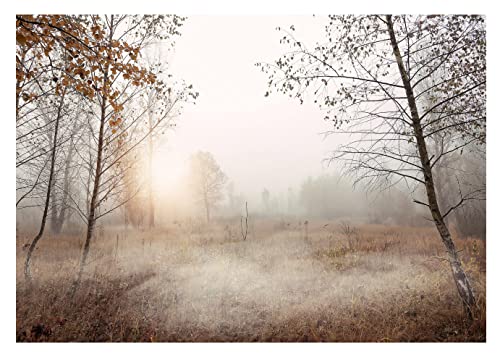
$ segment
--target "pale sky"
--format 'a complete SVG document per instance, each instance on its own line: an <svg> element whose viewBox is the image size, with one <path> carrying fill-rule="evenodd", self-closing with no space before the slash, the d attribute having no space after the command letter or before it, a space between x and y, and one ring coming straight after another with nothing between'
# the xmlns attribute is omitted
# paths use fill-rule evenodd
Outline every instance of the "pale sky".
<svg viewBox="0 0 500 360"><path fill-rule="evenodd" d="M273 192L285 192L289 186L296 187L309 175L316 176L325 170L322 161L336 145L333 136L324 141L320 133L330 128L323 120L323 114L312 104L299 105L298 100L274 93L265 98L268 77L254 64L259 61L270 62L277 59L287 48L279 43L280 33L276 30L276 26L287 27L294 23L298 37L311 43L322 34L324 20L310 16L226 16L190 16L182 28L182 36L176 40L175 53L168 55L171 63L170 70L175 76L193 84L200 95L195 106L187 106L177 121L177 129L170 134L168 142L158 153L155 160L156 166L163 176L156 176L167 182L179 177L184 163L190 154L198 150L208 151L213 154L223 170L234 183L236 192L241 192L250 197L259 196L264 186Z"/></svg>

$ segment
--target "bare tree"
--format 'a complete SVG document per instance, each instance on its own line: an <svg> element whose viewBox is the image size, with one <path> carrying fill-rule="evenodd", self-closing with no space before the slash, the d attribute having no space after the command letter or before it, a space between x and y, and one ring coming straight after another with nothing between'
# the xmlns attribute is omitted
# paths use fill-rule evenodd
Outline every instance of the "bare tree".
<svg viewBox="0 0 500 360"><path fill-rule="evenodd" d="M476 196L478 192L461 193L459 201L445 209L441 208L437 198L434 176L437 164L445 157L460 151L469 144L484 142L486 129L485 100L486 73L485 54L486 48L484 19L479 16L389 16L329 16L325 27L326 41L310 47L295 38L293 24L280 41L293 49L273 64L258 64L270 77L268 94L274 90L296 97L302 104L306 94L312 93L315 102L327 112L325 119L332 122L336 129L327 134L338 133L348 134L354 139L336 149L330 160L344 165L344 173L354 176L357 182L361 181L370 189L386 189L403 181L412 189L423 186L428 201L414 200L428 208L445 248L460 298L468 315L472 316L475 298L471 283L464 271L452 238L445 221L446 217L466 201ZM430 155L428 144L430 137L443 132L451 133L455 138L455 147L434 156ZM431 105L423 98L428 94L433 94Z"/></svg>
<svg viewBox="0 0 500 360"><path fill-rule="evenodd" d="M77 174L81 168L81 164L76 157L78 142L77 138L83 134L82 130L84 127L87 116L84 110L85 104L85 99L77 96L79 103L70 110L68 115L71 115L72 121L66 121L65 133L63 139L65 146L60 147L61 152L58 157L60 158L57 171L54 178L51 205L51 233L58 234L61 232L66 221L72 215L73 209L70 198L76 196L76 190L73 184L77 179Z"/></svg>
<svg viewBox="0 0 500 360"><path fill-rule="evenodd" d="M52 142L52 148L50 154L50 165L49 176L46 188L46 193L42 216L39 230L37 234L30 244L28 250L25 262L24 269L25 278L27 281L31 281L31 277L30 268L32 255L39 241L42 237L44 232L49 209L52 189L52 185L56 160L56 155L59 130L64 102L65 90L60 98L54 126Z"/></svg>
<svg viewBox="0 0 500 360"><path fill-rule="evenodd" d="M97 94L94 105L95 111L94 126L90 126L95 147L89 146L89 183L87 207L86 213L80 208L79 212L85 219L87 229L77 276L70 293L74 294L80 283L90 250L90 244L97 220L121 207L138 193L140 189L123 199L123 193L127 184L125 174L139 161L135 153L146 140L149 134L165 122L170 120L180 104L196 98L197 94L191 91L192 86L186 86L176 89L159 78L144 65L141 69L138 65L132 66L133 74L122 71L123 67L107 63L103 67L97 64L102 75L99 80L107 91ZM174 15L142 16L112 15L101 17L93 17L93 21L99 24L104 33L101 46L109 50L118 42L125 42L123 49L132 63L137 61L140 51L150 44L179 34L178 29L183 19ZM144 130L144 119L150 108L136 107L134 102L142 95L150 92L152 87L158 102L155 112L155 121ZM127 46L136 50L126 53Z"/></svg>
<svg viewBox="0 0 500 360"><path fill-rule="evenodd" d="M210 222L211 214L211 210L223 197L223 190L228 178L222 171L211 153L200 151L190 157L190 181L193 188L194 194L196 201L202 203L205 210L207 222Z"/></svg>
<svg viewBox="0 0 500 360"><path fill-rule="evenodd" d="M70 213L77 214L92 229L96 220L125 202L115 200L122 197L125 173L134 161L128 161L145 138L150 137L165 124L169 124L183 101L197 96L188 86L174 81L171 75L160 76L153 66L142 66L141 54L148 45L170 48L175 42L169 40L176 35L185 18L173 15L100 17L89 15L81 16L61 15L17 15L16 20L16 126L18 131L16 153L18 208L45 207L45 188L50 187L49 209L43 218L50 217L52 230L57 233ZM54 166L50 167L52 130L55 119L51 114L58 110L52 101L40 102L49 95L69 87L81 96L75 100L84 105L81 113L92 114L82 132L84 139L76 139L73 133L58 142ZM148 101L156 105L136 106L139 112L125 111L124 107L139 96L147 94ZM72 180L83 182L87 193L71 193ZM66 119L79 119L80 112L73 108L62 111ZM60 132L70 128L80 121L58 123ZM147 127L142 127L145 113L149 116ZM41 115L50 121L40 121ZM81 195L86 201L81 205Z"/></svg>
<svg viewBox="0 0 500 360"><path fill-rule="evenodd" d="M23 56L33 51L29 61L31 67L27 68L26 57L22 57L22 61L18 63L18 72L23 73L24 84L16 89L26 95L16 100L17 110L16 166L18 171L17 184L17 190L22 193L16 202L16 207L20 209L31 207L40 207L42 211L39 230L37 234L29 245L24 267L24 273L27 281L31 281L31 273L30 269L33 254L44 233L48 216L53 219L57 191L56 186L59 169L59 158L64 149L72 146L66 133L70 125L68 120L74 109L73 100L80 95L66 82L53 87L54 79L59 79L67 70L70 65L70 56L67 49L58 47L58 52L47 58L35 55L36 51L21 44L17 50L21 49ZM42 68L43 71L31 71L32 68ZM62 212L62 217L65 216L66 208Z"/></svg>

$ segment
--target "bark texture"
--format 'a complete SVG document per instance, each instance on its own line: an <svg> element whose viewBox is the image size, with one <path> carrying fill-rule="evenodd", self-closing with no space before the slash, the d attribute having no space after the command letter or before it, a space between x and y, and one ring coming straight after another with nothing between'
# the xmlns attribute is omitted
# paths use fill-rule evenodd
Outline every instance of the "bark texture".
<svg viewBox="0 0 500 360"><path fill-rule="evenodd" d="M474 292L470 282L463 268L450 233L440 210L436 193L431 165L423 132L420 118L412 86L405 68L395 35L392 18L389 14L386 18L387 25L393 51L399 70L410 110L413 130L417 146L422 169L428 201L428 205L434 222L443 243L446 249L454 280L465 310L470 319L472 316L472 311L476 303Z"/></svg>

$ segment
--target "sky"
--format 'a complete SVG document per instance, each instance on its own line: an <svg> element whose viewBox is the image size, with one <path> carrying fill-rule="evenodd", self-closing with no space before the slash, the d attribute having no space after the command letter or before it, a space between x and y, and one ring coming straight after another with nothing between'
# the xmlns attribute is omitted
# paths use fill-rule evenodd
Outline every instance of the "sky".
<svg viewBox="0 0 500 360"><path fill-rule="evenodd" d="M201 94L194 105L187 105L178 120L175 131L170 133L166 142L158 149L154 162L159 173L155 178L164 184L179 181L189 155L199 150L211 152L230 180L234 182L236 192L249 197L257 197L265 187L275 193L286 192L289 186L296 188L309 176L316 176L334 169L327 169L322 161L337 145L337 139L330 137L325 140L321 133L331 128L323 119L323 113L313 104L300 105L297 100L275 93L265 98L268 78L254 63L259 62L273 62L288 49L279 43L280 34L275 27L288 27L294 23L298 37L311 44L322 34L324 18L306 16L190 16L181 29L182 36L176 40L175 52L168 55L170 72L189 83Z"/></svg>

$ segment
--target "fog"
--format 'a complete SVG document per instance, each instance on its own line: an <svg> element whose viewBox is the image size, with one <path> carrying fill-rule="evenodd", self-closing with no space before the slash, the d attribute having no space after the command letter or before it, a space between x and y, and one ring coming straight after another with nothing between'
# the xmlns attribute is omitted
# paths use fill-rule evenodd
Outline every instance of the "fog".
<svg viewBox="0 0 500 360"><path fill-rule="evenodd" d="M483 16L422 15L352 16L203 16L151 15L86 15L81 17L53 15L17 15L16 20L16 316L17 341L486 341L486 201L485 26Z"/></svg>
<svg viewBox="0 0 500 360"><path fill-rule="evenodd" d="M365 223L377 223L425 226L426 209L413 200L425 198L424 188L413 180L397 181L388 178L368 188L357 174L345 173L345 163L332 159L333 151L349 143L360 147L366 139L354 130L338 133L333 122L325 120L326 111L315 105L313 94L305 93L302 104L290 95L276 93L267 97L269 76L256 63L272 64L286 49L283 33L288 34L293 30L293 36L311 47L324 37L324 30L330 19L324 16L190 16L181 28L181 35L175 41L151 42L143 51L144 61L157 61L165 71L193 87L199 96L193 101L186 101L164 129L154 132L155 139L150 150L146 143L135 148L130 157L134 159L124 184L124 195L116 196L109 207L113 208L126 198L124 206L119 206L99 222L116 224L131 215L136 225L143 226L147 205L156 208L155 223L166 224L189 218L203 218L205 209L196 197L190 170L190 159L199 152L209 153L226 178L218 190L218 198L210 201L212 215L219 218L244 216L245 203L252 216L337 219ZM460 189L448 179L457 176L470 187L484 186L485 181L484 156L455 157L451 163L456 169L435 172L443 189L438 189L443 203L450 207ZM20 227L36 229L45 194L34 183L33 167L18 166L18 199L22 199L23 205L18 207ZM84 226L85 211L74 212L84 207L80 200L90 195L85 193L86 181L81 172L82 168L72 154L69 164L76 162L72 174L80 178L70 186L72 209L66 213L72 221L72 228ZM485 204L473 201L473 206L485 218ZM61 165L56 165L56 178L68 179ZM390 111L390 106L383 104L379 111ZM143 103L138 102L131 105L132 112ZM432 145L436 150L435 156L439 155L439 145ZM50 146L52 140L48 137L43 140ZM465 143L475 153L474 144ZM409 144L407 152L416 152ZM484 146L479 146L479 153L484 153ZM450 145L456 138L448 137ZM32 185L32 191L22 191ZM55 192L63 191L56 186Z"/></svg>
<svg viewBox="0 0 500 360"><path fill-rule="evenodd" d="M191 153L200 150L212 152L222 168L240 191L254 202L260 199L260 194L264 186L273 192L286 192L289 187L297 187L305 178L331 172L322 162L340 139L332 137L325 140L321 133L332 128L323 119L322 112L312 104L300 105L286 96L264 97L266 90L266 77L254 63L261 61L271 61L280 55L278 26L289 26L294 23L310 40L322 30L318 19L307 16L287 17L216 16L212 17L191 16L182 31L183 35L177 42L174 53L169 56L173 73L192 82L201 93L196 105L187 107L177 125L155 157L155 162L168 179L171 171L173 177L177 176ZM159 175L156 179L159 185L165 182Z"/></svg>

